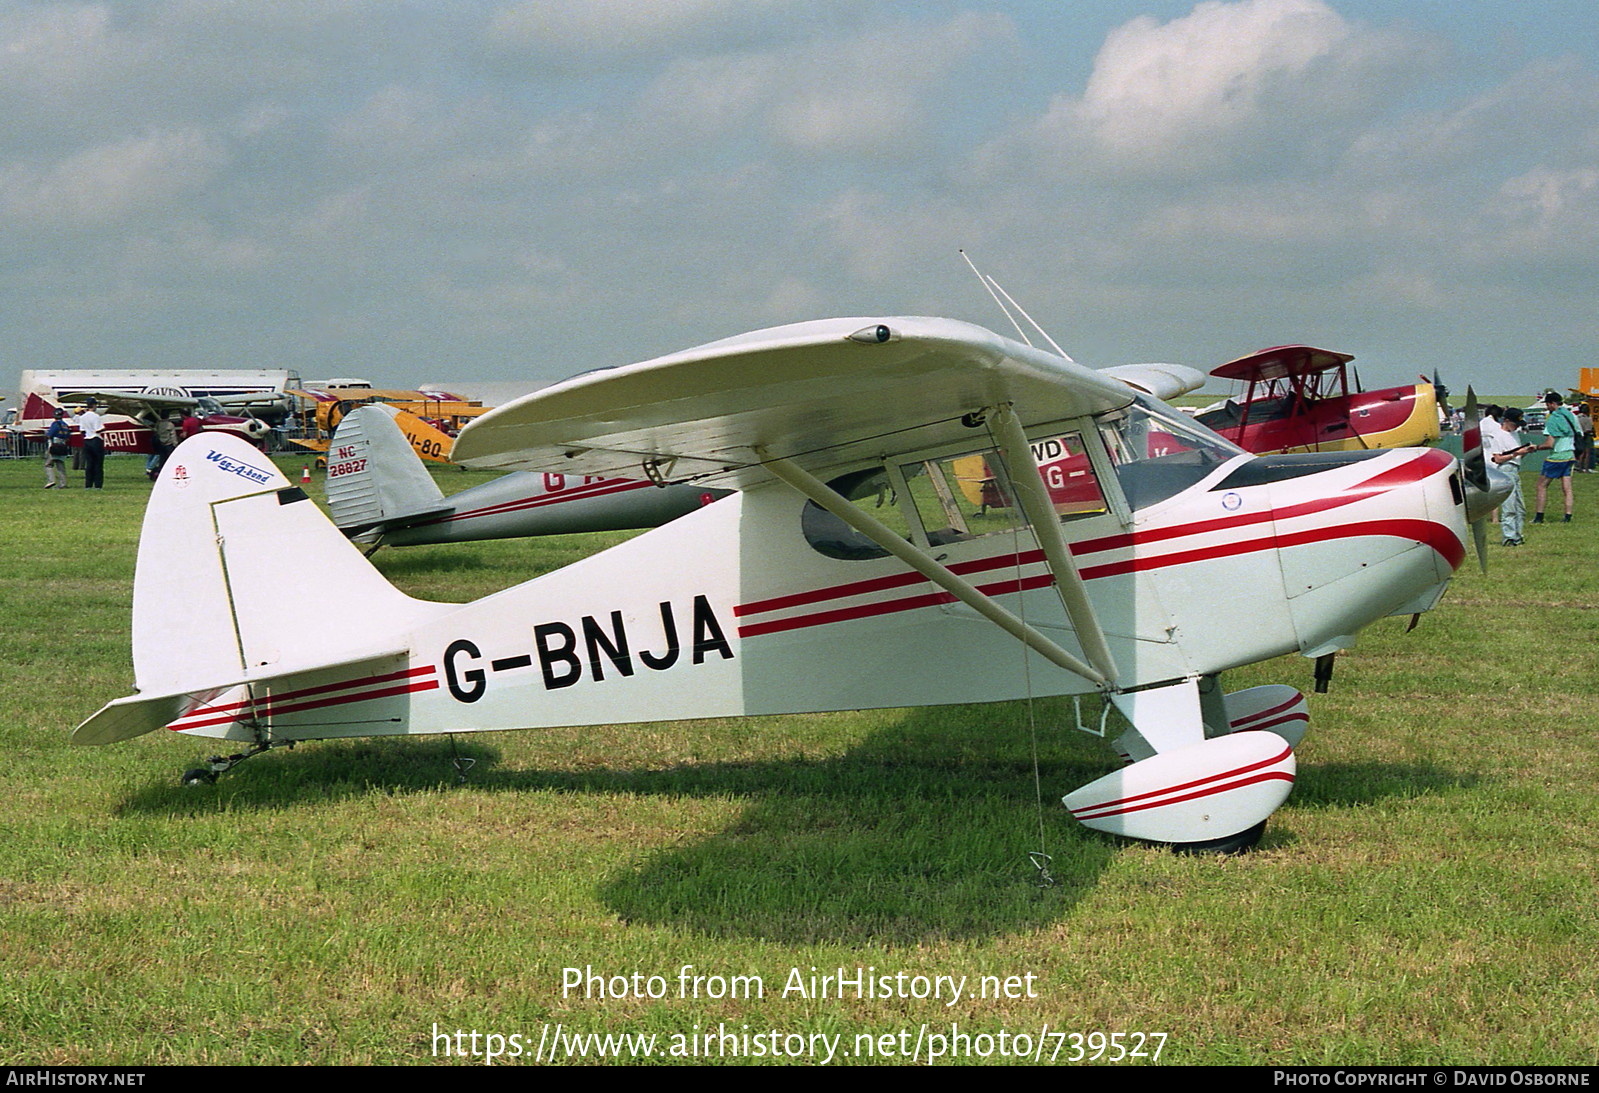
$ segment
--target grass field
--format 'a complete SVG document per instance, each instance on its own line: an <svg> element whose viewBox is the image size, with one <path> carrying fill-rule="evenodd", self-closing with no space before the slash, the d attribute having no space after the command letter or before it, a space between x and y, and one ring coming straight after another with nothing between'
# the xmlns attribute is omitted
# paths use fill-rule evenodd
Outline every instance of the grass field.
<svg viewBox="0 0 1599 1093"><path fill-rule="evenodd" d="M656 1057L706 1048L682 1037L724 1031L807 1060L839 1053L943 1047L963 1062L1002 1062L1025 1045L1063 1062L1096 1046L1070 1033L1165 1034L1138 1042L1163 1063L1599 1063L1599 740L1594 715L1599 486L1580 475L1577 523L1530 527L1525 548L1494 548L1489 577L1470 565L1413 634L1389 619L1341 659L1330 695L1315 696L1296 789L1255 854L1217 860L1121 843L1074 826L1058 797L1112 766L1104 745L1069 728L1070 703L1013 704L302 746L252 760L207 789L180 789L177 776L216 746L159 732L102 750L69 747L68 730L131 685L129 617L136 540L148 487L133 459L111 459L106 491L43 491L37 463L0 463L4 529L3 838L0 859L0 1064L353 1063L460 1062L444 1050L519 1046L526 1060L556 1032L654 1035ZM549 570L620 536L380 551L376 564L413 595L462 601ZM791 977L838 973L967 977L961 1000L783 996ZM563 968L660 978L661 999L563 994ZM1229 676L1229 688L1283 681L1310 691L1311 663L1288 657ZM1058 886L1040 889L1026 854L1040 846L1029 721L1038 723L1043 836ZM760 976L765 997L703 997L732 976ZM973 998L982 976L1012 980L1012 998ZM340 605L306 601L304 626L318 628ZM479 761L462 786L450 766L456 751ZM440 471L447 490L484 478Z"/></svg>

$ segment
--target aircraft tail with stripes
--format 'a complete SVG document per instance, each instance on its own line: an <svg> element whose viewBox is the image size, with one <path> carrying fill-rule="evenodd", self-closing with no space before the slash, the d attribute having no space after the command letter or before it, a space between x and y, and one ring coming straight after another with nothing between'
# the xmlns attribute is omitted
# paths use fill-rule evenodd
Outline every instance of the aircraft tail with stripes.
<svg viewBox="0 0 1599 1093"><path fill-rule="evenodd" d="M270 692L292 677L298 689L323 685L307 676L341 667L350 688L370 688L373 678L389 674L391 661L405 661L404 634L456 606L415 600L396 589L326 519L315 504L252 445L229 435L202 433L179 446L168 460L150 497L140 541L132 611L135 695L112 702L75 731L74 743L107 744L178 722L231 691L241 690L241 702ZM319 611L313 623L305 617L305 605L338 604L338 611Z"/></svg>
<svg viewBox="0 0 1599 1093"><path fill-rule="evenodd" d="M728 492L687 485L656 486L643 480L543 473L516 472L445 497L395 421L392 407L375 404L358 408L343 419L330 448L327 484L328 505L337 526L358 543L401 546L655 527L697 509Z"/></svg>

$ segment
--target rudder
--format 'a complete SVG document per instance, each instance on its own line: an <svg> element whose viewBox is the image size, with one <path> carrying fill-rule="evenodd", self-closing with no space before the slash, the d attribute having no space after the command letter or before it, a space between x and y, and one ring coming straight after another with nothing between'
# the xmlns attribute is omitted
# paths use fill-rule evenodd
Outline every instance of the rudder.
<svg viewBox="0 0 1599 1093"><path fill-rule="evenodd" d="M302 490L290 483L257 449L229 435L201 434L180 445L168 459L151 497L141 535L134 591L133 634L135 679L142 695L170 695L258 677L279 676L370 653L393 651L414 623L450 606L415 600L398 591L340 534Z"/></svg>
<svg viewBox="0 0 1599 1093"><path fill-rule="evenodd" d="M443 495L395 420L396 410L380 403L357 407L341 421L328 451L327 494L329 509L337 526L351 537L366 538L361 532L378 531L386 524L419 517L446 507Z"/></svg>

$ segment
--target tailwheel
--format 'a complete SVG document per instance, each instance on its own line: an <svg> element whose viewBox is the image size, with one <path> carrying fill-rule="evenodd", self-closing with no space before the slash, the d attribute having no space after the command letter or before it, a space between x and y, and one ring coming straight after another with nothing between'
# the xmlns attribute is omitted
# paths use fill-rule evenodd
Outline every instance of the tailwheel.
<svg viewBox="0 0 1599 1093"><path fill-rule="evenodd" d="M226 756L212 756L204 761L205 765L186 771L181 778L181 785L188 787L215 784L219 777L243 761L278 747L293 748L297 740L262 740L245 751Z"/></svg>
<svg viewBox="0 0 1599 1093"><path fill-rule="evenodd" d="M1254 825L1242 831L1227 837L1203 841L1169 844L1174 853L1186 855L1215 854L1220 855L1231 855L1245 853L1255 848L1263 835L1266 825L1266 820L1262 820Z"/></svg>

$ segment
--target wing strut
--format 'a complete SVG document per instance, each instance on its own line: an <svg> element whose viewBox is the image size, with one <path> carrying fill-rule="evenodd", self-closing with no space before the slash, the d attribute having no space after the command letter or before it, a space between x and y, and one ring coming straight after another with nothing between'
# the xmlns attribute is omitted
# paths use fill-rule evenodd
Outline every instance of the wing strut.
<svg viewBox="0 0 1599 1093"><path fill-rule="evenodd" d="M1055 579L1056 588L1086 656L1101 678L1115 680L1119 674L1113 657L1061 528L1060 520L1050 500L1041 471L1012 408L1006 404L988 415L995 436L1012 469L1011 484Z"/></svg>
<svg viewBox="0 0 1599 1093"><path fill-rule="evenodd" d="M1056 665L1106 689L1112 686L1111 676L1080 660L1041 632L1021 619L856 505L798 466L784 459L769 459L762 449L756 448L766 468L776 477L886 550L947 592ZM1096 627L1095 635L1104 643Z"/></svg>

